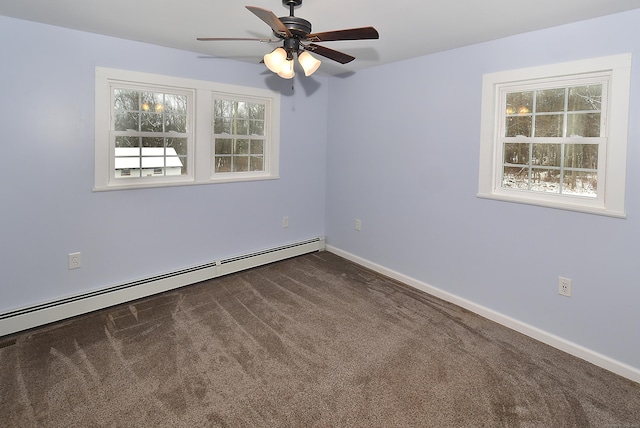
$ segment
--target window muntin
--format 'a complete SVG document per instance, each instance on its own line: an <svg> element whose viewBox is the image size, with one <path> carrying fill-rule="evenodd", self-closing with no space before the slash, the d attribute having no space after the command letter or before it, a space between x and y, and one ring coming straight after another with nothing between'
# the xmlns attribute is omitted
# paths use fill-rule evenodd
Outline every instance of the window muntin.
<svg viewBox="0 0 640 428"><path fill-rule="evenodd" d="M280 94L269 90L100 67L96 67L95 126L95 191L108 190L270 179L279 179ZM216 172L216 142L213 138L215 122L214 99L230 101L231 111L235 108L238 114L218 114L218 118L230 125L220 130L218 149L220 166Z"/></svg>
<svg viewBox="0 0 640 428"><path fill-rule="evenodd" d="M483 80L478 197L626 218L625 207L626 160L631 69L631 54L621 54L612 56L485 74Z"/></svg>

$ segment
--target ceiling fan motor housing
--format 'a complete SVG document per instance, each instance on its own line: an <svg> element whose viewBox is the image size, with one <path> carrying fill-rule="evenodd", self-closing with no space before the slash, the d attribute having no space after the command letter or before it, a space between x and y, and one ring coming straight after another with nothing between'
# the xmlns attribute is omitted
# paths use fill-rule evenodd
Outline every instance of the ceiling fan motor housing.
<svg viewBox="0 0 640 428"><path fill-rule="evenodd" d="M298 17L292 16L285 17L279 17L280 20L294 36L304 39L307 35L311 33L312 26L310 22L304 19Z"/></svg>

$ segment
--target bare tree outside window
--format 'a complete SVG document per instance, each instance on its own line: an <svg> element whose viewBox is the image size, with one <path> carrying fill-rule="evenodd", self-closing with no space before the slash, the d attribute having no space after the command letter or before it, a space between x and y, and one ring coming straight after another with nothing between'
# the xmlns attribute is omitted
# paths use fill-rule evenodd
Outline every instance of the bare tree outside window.
<svg viewBox="0 0 640 428"><path fill-rule="evenodd" d="M601 137L601 125L602 83L578 86L561 87L509 92L505 94L502 188L507 188L540 192L582 196L596 198L598 189L598 142L589 142L588 138Z"/></svg>

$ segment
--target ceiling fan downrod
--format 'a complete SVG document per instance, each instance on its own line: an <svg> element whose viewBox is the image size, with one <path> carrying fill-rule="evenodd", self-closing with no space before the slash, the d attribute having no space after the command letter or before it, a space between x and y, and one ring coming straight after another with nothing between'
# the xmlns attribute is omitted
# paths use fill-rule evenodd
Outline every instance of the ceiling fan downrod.
<svg viewBox="0 0 640 428"><path fill-rule="evenodd" d="M294 16L294 8L302 4L302 0L282 0L282 2L285 7L289 7L290 11L290 15L286 17L280 17L279 19L282 23L291 33L294 38L305 39L307 35L311 33L312 27L310 22L302 18ZM281 35L274 31L274 33L277 37L286 38Z"/></svg>
<svg viewBox="0 0 640 428"><path fill-rule="evenodd" d="M294 9L296 6L300 6L302 4L302 0L282 0L282 2L284 6L289 8L290 12L290 16L294 16Z"/></svg>

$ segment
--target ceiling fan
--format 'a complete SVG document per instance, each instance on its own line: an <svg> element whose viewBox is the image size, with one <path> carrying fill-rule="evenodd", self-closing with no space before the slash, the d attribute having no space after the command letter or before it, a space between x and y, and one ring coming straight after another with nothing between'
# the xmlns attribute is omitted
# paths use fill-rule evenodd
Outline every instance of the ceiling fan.
<svg viewBox="0 0 640 428"><path fill-rule="evenodd" d="M363 27L316 33L311 32L312 28L311 23L304 19L294 16L294 7L302 5L302 0L282 0L283 5L289 8L290 16L278 18L272 11L252 6L245 7L272 28L275 39L267 38L219 38L201 37L196 39L200 41L231 41L235 40L267 42L282 42L282 46L265 55L263 61L269 69L283 78L289 79L295 77L293 60L295 54L308 77L320 67L320 61L308 53L312 52L343 64L353 61L356 57L316 44L316 42L351 40L378 39L379 35L374 27Z"/></svg>

